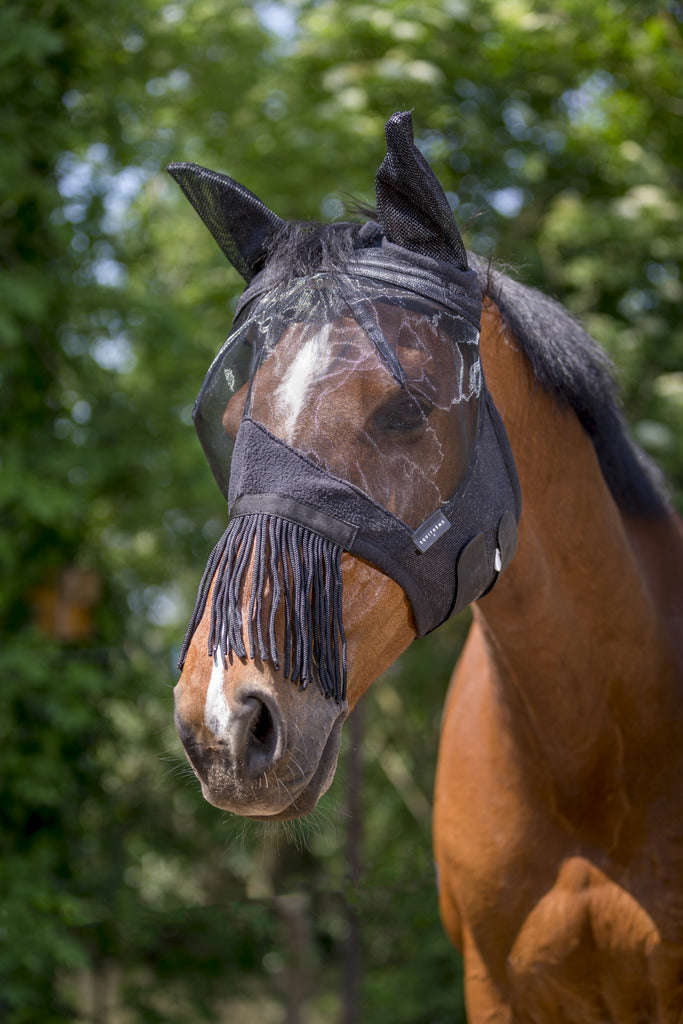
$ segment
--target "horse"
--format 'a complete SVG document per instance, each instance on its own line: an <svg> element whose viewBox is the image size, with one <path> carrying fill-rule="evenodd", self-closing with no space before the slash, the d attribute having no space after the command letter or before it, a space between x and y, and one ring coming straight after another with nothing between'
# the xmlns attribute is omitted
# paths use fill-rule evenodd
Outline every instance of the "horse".
<svg viewBox="0 0 683 1024"><path fill-rule="evenodd" d="M560 305L466 251L440 184L414 143L410 114L398 113L386 125L387 155L376 175L377 218L362 224L306 225L284 223L247 189L221 174L181 162L168 167L229 258L248 282L232 335L200 393L195 418L204 449L231 507L231 524L208 563L184 647L175 698L177 729L207 801L246 817L271 821L303 815L315 806L334 776L343 722L366 689L414 640L466 605L473 606L472 624L445 700L434 793L433 832L441 921L464 960L466 1010L471 1023L670 1024L683 1021L683 532L657 471L629 437L608 358Z"/></svg>

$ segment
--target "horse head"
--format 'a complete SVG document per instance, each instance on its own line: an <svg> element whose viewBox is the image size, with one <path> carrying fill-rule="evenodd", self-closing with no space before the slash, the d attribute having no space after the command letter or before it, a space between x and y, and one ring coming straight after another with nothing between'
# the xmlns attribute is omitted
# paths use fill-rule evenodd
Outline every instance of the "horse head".
<svg viewBox="0 0 683 1024"><path fill-rule="evenodd" d="M505 430L484 383L478 349L481 295L442 187L414 143L410 114L400 113L386 123L387 154L376 176L377 219L362 225L305 228L283 222L254 195L229 178L188 163L168 168L247 284L230 335L211 366L197 400L194 417L202 446L230 509L230 521L207 566L181 656L183 671L175 691L177 728L206 799L220 807L255 818L287 818L307 813L332 782L343 722L365 689L418 636L426 633L490 589L514 552L521 497Z"/></svg>

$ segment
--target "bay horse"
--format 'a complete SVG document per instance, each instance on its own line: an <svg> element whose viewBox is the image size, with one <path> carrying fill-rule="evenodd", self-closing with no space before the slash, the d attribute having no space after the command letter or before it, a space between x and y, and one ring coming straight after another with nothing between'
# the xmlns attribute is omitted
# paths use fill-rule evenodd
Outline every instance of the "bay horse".
<svg viewBox="0 0 683 1024"><path fill-rule="evenodd" d="M471 1023L670 1024L683 1021L683 534L655 470L628 437L607 359L561 306L466 252L441 187L413 141L411 115L401 112L387 122L387 155L377 175L377 220L362 225L296 225L283 222L249 191L223 175L184 163L168 168L248 284L230 340L218 356L196 406L196 425L212 468L231 505L231 525L208 563L182 654L183 670L175 691L177 728L207 801L241 815L270 821L306 814L326 790L334 774L343 722L362 694L413 640L468 603L473 605L472 625L445 702L435 787L433 829L441 915L447 933L464 956L466 1007Z"/></svg>

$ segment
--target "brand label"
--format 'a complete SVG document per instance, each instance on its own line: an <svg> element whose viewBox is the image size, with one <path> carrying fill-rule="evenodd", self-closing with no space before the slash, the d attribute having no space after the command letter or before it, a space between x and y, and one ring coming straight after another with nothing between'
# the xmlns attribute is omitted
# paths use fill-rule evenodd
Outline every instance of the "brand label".
<svg viewBox="0 0 683 1024"><path fill-rule="evenodd" d="M414 533L412 538L418 550L424 553L452 526L440 510L430 516Z"/></svg>

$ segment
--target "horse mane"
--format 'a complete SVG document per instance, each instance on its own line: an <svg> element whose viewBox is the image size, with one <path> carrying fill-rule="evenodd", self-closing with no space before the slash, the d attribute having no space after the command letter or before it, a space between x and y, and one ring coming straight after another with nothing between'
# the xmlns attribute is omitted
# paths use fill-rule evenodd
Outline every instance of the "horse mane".
<svg viewBox="0 0 683 1024"><path fill-rule="evenodd" d="M603 476L620 511L630 516L661 517L670 514L666 490L660 470L631 438L621 408L613 364L605 353L561 304L538 291L513 279L489 261L468 252L469 265L475 270L483 294L494 302L504 322L528 358L539 387L554 396L560 405L573 409L594 445ZM352 251L371 243L379 233L357 222L316 223L312 222L286 222L270 242L265 267L273 286L290 279L318 272L339 272ZM373 211L356 206L353 212L372 217Z"/></svg>
<svg viewBox="0 0 683 1024"><path fill-rule="evenodd" d="M365 244L361 233L363 225L355 221L343 221L326 224L315 222L293 221L283 221L278 229L267 242L265 266L268 276L268 283L274 287L286 281L316 273L341 271L352 252ZM359 207L358 212L364 212Z"/></svg>

